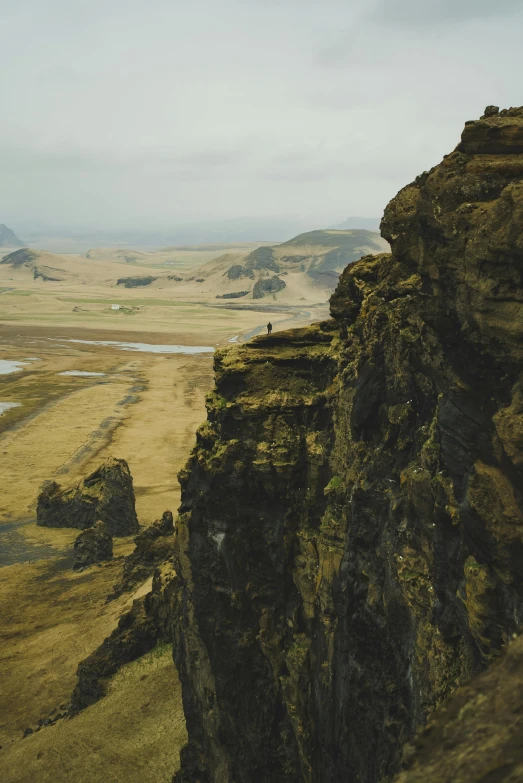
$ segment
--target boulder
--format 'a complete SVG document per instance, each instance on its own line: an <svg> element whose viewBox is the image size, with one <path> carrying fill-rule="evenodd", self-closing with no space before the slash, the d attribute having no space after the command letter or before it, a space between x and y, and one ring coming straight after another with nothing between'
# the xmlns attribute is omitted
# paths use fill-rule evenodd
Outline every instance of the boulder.
<svg viewBox="0 0 523 783"><path fill-rule="evenodd" d="M127 536L138 532L139 525L135 509L135 499L130 471L127 462L121 459L110 459L72 489L65 489L53 481L46 484L39 495L37 505L37 525L49 527L70 527L82 530L92 527L99 520L104 522L109 533L114 536Z"/></svg>
<svg viewBox="0 0 523 783"><path fill-rule="evenodd" d="M240 278L246 274L246 271L242 265L238 264L235 264L229 268L226 273L228 278L231 280L235 280Z"/></svg>
<svg viewBox="0 0 523 783"><path fill-rule="evenodd" d="M107 530L106 526L103 521L98 521L94 526L83 531L79 535L76 539L74 545L74 554L73 569L77 571L93 564L112 559L113 553L113 544L112 537Z"/></svg>

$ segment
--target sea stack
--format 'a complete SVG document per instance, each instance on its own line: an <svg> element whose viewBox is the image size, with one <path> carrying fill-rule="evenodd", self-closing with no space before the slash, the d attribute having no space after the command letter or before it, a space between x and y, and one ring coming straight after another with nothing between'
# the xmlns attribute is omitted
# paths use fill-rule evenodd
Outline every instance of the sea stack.
<svg viewBox="0 0 523 783"><path fill-rule="evenodd" d="M64 489L53 480L44 486L38 498L37 507L37 525L49 527L70 527L82 530L93 526L99 520L105 523L108 531L112 536L128 536L138 532L139 526L135 508L135 499L131 475L127 462L122 459L110 459L102 464L99 468L72 489Z"/></svg>

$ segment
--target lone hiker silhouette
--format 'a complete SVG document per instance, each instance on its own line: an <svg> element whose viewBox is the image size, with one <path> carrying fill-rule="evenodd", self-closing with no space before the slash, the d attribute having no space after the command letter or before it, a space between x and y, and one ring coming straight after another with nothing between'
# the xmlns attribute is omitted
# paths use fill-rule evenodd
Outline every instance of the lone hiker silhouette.
<svg viewBox="0 0 523 783"><path fill-rule="evenodd" d="M269 336L272 332L272 325L270 321L267 325L267 332Z"/></svg>

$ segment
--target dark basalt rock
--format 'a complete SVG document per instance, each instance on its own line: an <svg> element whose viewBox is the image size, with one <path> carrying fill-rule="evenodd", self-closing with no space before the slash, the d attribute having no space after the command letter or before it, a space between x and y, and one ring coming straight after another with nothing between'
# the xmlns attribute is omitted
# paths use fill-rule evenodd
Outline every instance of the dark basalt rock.
<svg viewBox="0 0 523 783"><path fill-rule="evenodd" d="M487 672L474 679L471 684L457 691L431 718L427 727L419 734L414 743L406 752L405 771L395 779L395 783L499 783L516 783L523 780L523 732L521 724L521 715L523 711L523 639L519 639L509 645L499 662L494 663Z"/></svg>
<svg viewBox="0 0 523 783"><path fill-rule="evenodd" d="M114 591L108 599L112 600L120 595L133 589L150 577L158 566L172 559L174 548L174 538L175 532L172 513L166 510L160 519L142 530L135 540L135 548L132 553L125 558L121 583L115 586Z"/></svg>
<svg viewBox="0 0 523 783"><path fill-rule="evenodd" d="M277 343L266 338L215 354L216 388L208 401L208 417L186 469L180 475L182 503L174 556L181 587L174 612L174 653L180 675L189 739L176 780L182 783L376 783L389 780L401 769L402 749L450 694L488 667L523 621L523 147L523 109L510 109L466 126L460 147L401 191L386 208L381 230L393 253L369 256L344 269L331 303L333 322L279 334ZM436 761L452 745L456 726L450 723L433 746ZM515 780L508 760L506 769L469 778L474 781ZM449 773L433 780L469 780L444 767ZM470 743L484 744L486 734L470 736Z"/></svg>
<svg viewBox="0 0 523 783"><path fill-rule="evenodd" d="M69 715L74 715L105 695L108 683L121 666L140 657L154 648L159 641L172 642L171 617L178 612L172 608L177 599L179 588L179 581L172 567L172 558L175 533L172 512L166 511L159 520L142 530L135 540L135 549L132 554L125 558L122 582L107 599L111 600L126 591L131 591L153 576L151 590L134 601L131 610L122 615L116 628L95 651L79 664L77 672L77 684L73 692L68 709Z"/></svg>
<svg viewBox="0 0 523 783"><path fill-rule="evenodd" d="M74 543L74 550L73 569L78 570L102 561L112 559L113 553L113 545L112 538L103 522L99 521L92 528L88 528L79 534Z"/></svg>
<svg viewBox="0 0 523 783"><path fill-rule="evenodd" d="M223 299L233 299L240 298L246 296L249 292L249 290L244 290L246 291L242 291L226 293L222 295L217 295L216 298Z"/></svg>
<svg viewBox="0 0 523 783"><path fill-rule="evenodd" d="M126 536L138 532L139 526L135 509L135 500L130 470L125 460L110 459L73 489L64 489L57 483L53 481L44 486L37 500L37 525L49 527L71 527L83 530L93 526L99 520L105 523L109 533L114 536Z"/></svg>
<svg viewBox="0 0 523 783"><path fill-rule="evenodd" d="M523 112L522 108L499 111L495 106L488 106L480 120L466 124L458 150L468 154L507 154L511 155L523 153Z"/></svg>
<svg viewBox="0 0 523 783"><path fill-rule="evenodd" d="M155 570L151 591L141 598L135 600L130 611L121 616L117 627L94 652L79 664L77 671L77 684L73 692L67 710L69 715L74 715L104 696L111 678L123 665L137 659L154 648L159 641L168 642L172 641L171 626L172 606L176 601L179 588L179 582L171 565L165 564Z"/></svg>
<svg viewBox="0 0 523 783"><path fill-rule="evenodd" d="M117 285L122 285L126 288L143 287L147 286L153 283L158 278L154 276L138 276L134 277L129 277L121 278L117 280Z"/></svg>
<svg viewBox="0 0 523 783"><path fill-rule="evenodd" d="M225 274L227 275L228 279L232 280L236 280L248 274L248 270L245 269L242 265L238 264L234 264L229 268Z"/></svg>
<svg viewBox="0 0 523 783"><path fill-rule="evenodd" d="M36 266L33 269L33 279L36 280L40 278L45 282L59 282L63 280L63 278L56 277L50 276L43 272Z"/></svg>
<svg viewBox="0 0 523 783"><path fill-rule="evenodd" d="M253 298L258 299L262 298L272 293L276 293L286 287L286 282L277 276L266 278L260 278L255 284L253 288Z"/></svg>
<svg viewBox="0 0 523 783"><path fill-rule="evenodd" d="M251 252L245 259L245 266L246 270L270 270L274 272L280 272L280 267L274 257L273 248L271 247L262 246Z"/></svg>

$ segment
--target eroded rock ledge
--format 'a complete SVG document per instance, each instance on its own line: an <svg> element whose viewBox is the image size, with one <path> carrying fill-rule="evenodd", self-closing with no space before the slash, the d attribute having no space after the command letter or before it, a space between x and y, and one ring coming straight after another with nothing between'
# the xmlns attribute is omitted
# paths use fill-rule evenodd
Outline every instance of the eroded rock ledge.
<svg viewBox="0 0 523 783"><path fill-rule="evenodd" d="M180 586L173 601L174 651L182 683L189 739L176 780L185 783L326 783L387 781L400 769L403 747L449 694L493 661L523 620L523 397L521 372L523 347L523 148L523 109L487 116L467 126L458 149L399 193L386 209L381 230L393 253L367 257L345 269L331 303L333 321L256 340L242 348L216 353L216 388L208 403L208 420L198 433L197 445L181 478L182 500L175 559Z"/></svg>

